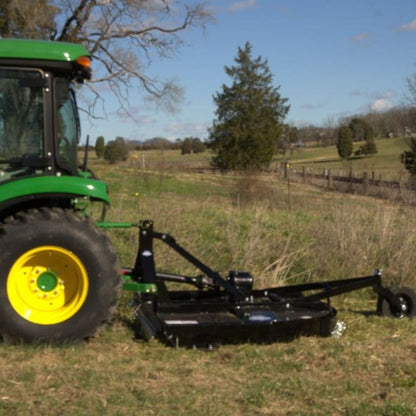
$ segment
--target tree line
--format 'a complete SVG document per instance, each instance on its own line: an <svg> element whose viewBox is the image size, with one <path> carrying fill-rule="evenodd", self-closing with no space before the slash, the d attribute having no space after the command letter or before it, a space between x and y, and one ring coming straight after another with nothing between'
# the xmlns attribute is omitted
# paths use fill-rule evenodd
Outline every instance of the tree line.
<svg viewBox="0 0 416 416"><path fill-rule="evenodd" d="M126 161L131 150L137 151L156 150L178 150L183 155L194 153L201 153L207 150L207 144L199 138L193 137L188 137L184 139L176 139L174 142L164 138L156 138L141 142L134 140L129 140L122 137L116 137L115 140L111 140L106 143L104 136L98 136L95 145L93 148L98 158L103 159L112 164L122 161Z"/></svg>

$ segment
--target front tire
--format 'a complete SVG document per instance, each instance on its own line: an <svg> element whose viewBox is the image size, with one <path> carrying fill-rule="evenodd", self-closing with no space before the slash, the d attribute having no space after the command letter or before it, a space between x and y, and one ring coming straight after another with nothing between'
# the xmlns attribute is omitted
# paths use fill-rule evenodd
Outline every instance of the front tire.
<svg viewBox="0 0 416 416"><path fill-rule="evenodd" d="M110 319L118 301L121 284L117 256L108 238L88 219L72 211L55 208L42 208L21 212L8 219L0 228L0 335L8 342L60 342L86 339L94 335L100 326Z"/></svg>

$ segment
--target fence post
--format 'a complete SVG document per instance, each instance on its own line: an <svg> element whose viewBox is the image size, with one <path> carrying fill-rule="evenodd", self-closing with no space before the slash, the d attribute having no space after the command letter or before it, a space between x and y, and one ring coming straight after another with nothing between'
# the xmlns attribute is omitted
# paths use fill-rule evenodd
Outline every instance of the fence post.
<svg viewBox="0 0 416 416"><path fill-rule="evenodd" d="M349 171L349 190L347 191L352 192L353 192L353 180L352 182L353 177L353 173L352 166Z"/></svg>
<svg viewBox="0 0 416 416"><path fill-rule="evenodd" d="M333 188L333 181L331 169L328 169L327 184L328 189L332 190Z"/></svg>
<svg viewBox="0 0 416 416"><path fill-rule="evenodd" d="M368 172L363 172L363 191L364 195L366 195L368 190L369 178Z"/></svg>
<svg viewBox="0 0 416 416"><path fill-rule="evenodd" d="M306 169L303 165L302 171L302 175L303 183L307 182L306 181Z"/></svg>
<svg viewBox="0 0 416 416"><path fill-rule="evenodd" d="M285 165L287 169L285 172L286 172L287 176L286 175L288 194L288 210L290 214L291 212L292 204L291 197L291 193L290 174L290 166L287 162Z"/></svg>

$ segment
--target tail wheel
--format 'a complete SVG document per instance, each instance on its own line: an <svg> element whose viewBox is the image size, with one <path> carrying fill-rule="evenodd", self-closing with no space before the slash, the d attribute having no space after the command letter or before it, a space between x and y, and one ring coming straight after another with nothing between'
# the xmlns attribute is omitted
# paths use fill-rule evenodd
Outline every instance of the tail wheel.
<svg viewBox="0 0 416 416"><path fill-rule="evenodd" d="M410 318L414 318L416 315L416 294L411 288L403 286L404 287L393 287L389 288L394 295L399 299L401 306L399 310L393 307L384 297L380 296L378 297L377 310L379 315L389 317L402 318L406 317Z"/></svg>
<svg viewBox="0 0 416 416"><path fill-rule="evenodd" d="M55 208L34 210L20 213L5 223L0 230L0 333L5 340L12 341L62 341L88 338L93 335L102 324L110 318L116 306L119 295L121 283L117 257L107 237L89 220L73 212Z"/></svg>

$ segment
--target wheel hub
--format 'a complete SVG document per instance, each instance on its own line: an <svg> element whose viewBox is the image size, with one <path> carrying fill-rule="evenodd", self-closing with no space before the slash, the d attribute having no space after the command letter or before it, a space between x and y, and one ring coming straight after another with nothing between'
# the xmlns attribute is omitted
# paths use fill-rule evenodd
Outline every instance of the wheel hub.
<svg viewBox="0 0 416 416"><path fill-rule="evenodd" d="M38 277L37 282L37 286L41 291L45 292L49 292L53 290L57 287L59 279L57 275L52 271L47 271L45 272L44 272Z"/></svg>
<svg viewBox="0 0 416 416"><path fill-rule="evenodd" d="M63 280L55 272L50 270L43 267L35 267L29 274L28 286L31 294L39 300L43 300L43 301L55 299L60 296L64 295L65 289L65 284ZM52 306L51 302L48 306Z"/></svg>

